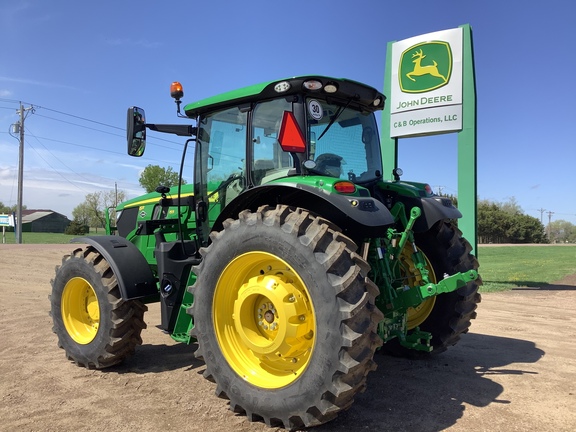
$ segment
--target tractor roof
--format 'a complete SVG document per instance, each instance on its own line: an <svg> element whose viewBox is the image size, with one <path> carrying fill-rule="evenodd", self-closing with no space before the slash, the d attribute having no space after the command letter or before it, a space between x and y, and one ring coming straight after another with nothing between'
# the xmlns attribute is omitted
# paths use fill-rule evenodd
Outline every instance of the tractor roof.
<svg viewBox="0 0 576 432"><path fill-rule="evenodd" d="M278 97L304 93L313 96L350 102L350 106L366 111L375 111L383 108L385 97L377 90L364 84L349 79L309 75L266 82L231 91L188 104L184 108L187 116L193 118L201 114L237 105L248 104ZM306 89L305 84L311 87Z"/></svg>

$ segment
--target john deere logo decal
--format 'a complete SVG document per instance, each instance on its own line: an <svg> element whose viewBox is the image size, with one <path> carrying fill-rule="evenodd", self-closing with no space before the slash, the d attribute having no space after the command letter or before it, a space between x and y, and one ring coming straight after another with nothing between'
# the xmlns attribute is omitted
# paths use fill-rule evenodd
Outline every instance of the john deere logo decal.
<svg viewBox="0 0 576 432"><path fill-rule="evenodd" d="M399 84L402 92L409 93L422 93L437 89L445 85L449 82L452 70L452 54L450 46L447 42L436 41L432 42L420 43L409 48L402 53L399 66Z"/></svg>

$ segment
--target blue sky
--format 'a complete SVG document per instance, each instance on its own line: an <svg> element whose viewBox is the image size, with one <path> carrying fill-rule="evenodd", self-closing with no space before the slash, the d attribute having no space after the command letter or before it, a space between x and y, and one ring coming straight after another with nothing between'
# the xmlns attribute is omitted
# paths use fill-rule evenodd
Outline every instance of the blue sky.
<svg viewBox="0 0 576 432"><path fill-rule="evenodd" d="M576 67L573 27L576 8L571 0L527 1L385 1L381 0L331 1L214 1L128 2L107 0L96 2L25 0L0 0L0 202L11 205L17 201L18 141L7 132L17 120L18 100L36 106L25 120L24 203L29 208L48 208L69 216L88 193L117 187L133 197L142 193L137 178L148 163L178 169L183 140L173 135L151 134L144 158L131 158L126 154L125 131L126 108L133 105L145 108L148 121L160 123L184 122L175 116L175 104L169 96L169 84L176 79L184 84L185 103L251 84L308 73L350 78L383 89L387 42L470 24L473 30L478 109L478 198L501 202L514 198L526 214L546 220L552 211L552 220L564 219L576 225L576 202L572 186L576 177L575 98L573 78ZM403 179L428 182L436 191L457 194L457 134L400 140L399 164L405 172Z"/></svg>

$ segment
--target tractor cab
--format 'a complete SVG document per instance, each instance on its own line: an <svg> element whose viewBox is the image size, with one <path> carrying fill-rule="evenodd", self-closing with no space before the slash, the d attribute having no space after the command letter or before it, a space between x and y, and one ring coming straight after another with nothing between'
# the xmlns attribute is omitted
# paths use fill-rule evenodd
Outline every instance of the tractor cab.
<svg viewBox="0 0 576 432"><path fill-rule="evenodd" d="M381 162L377 129L373 112L383 108L384 96L368 86L350 81L315 76L295 78L247 88L194 103L185 106L186 117L197 118L198 138L201 144L197 155L207 169L207 183L222 176L237 176L239 169L244 175L243 188L251 188L285 176L316 174L363 182L373 180L381 176Z"/></svg>

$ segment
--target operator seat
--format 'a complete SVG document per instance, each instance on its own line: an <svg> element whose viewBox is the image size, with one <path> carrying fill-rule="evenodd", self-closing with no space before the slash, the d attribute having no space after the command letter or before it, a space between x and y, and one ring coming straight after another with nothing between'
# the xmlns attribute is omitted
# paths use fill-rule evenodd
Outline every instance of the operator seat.
<svg viewBox="0 0 576 432"><path fill-rule="evenodd" d="M342 172L343 158L335 154L329 153L324 153L319 156L316 160L316 170L324 173L332 177L340 178Z"/></svg>

